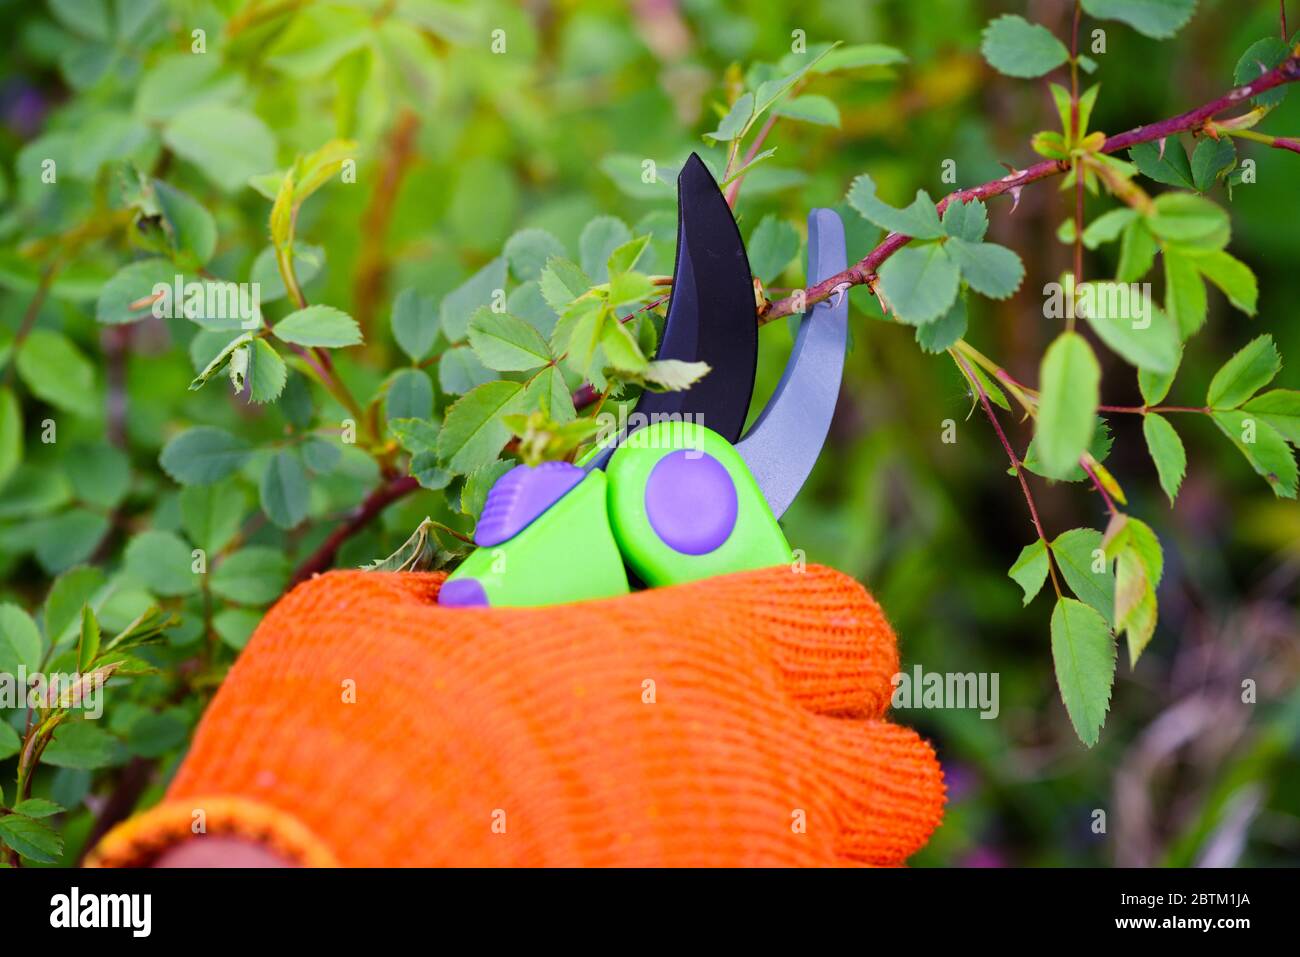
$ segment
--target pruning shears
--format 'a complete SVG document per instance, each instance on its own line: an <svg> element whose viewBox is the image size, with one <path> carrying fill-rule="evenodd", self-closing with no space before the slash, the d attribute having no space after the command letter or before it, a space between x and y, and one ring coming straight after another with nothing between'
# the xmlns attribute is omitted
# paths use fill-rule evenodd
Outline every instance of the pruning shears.
<svg viewBox="0 0 1300 957"><path fill-rule="evenodd" d="M819 302L801 317L792 353L776 391L749 431L742 435L756 376L758 326L750 266L736 222L719 186L699 156L693 153L678 176L678 236L671 297L657 358L707 362L710 371L686 391L643 393L627 422L634 424L579 463L557 462L517 466L499 478L488 495L475 534L476 550L444 583L437 601L449 606L535 606L628 594L634 584L656 587L790 562L793 554L778 521L805 482L824 444L838 396L847 338L847 296ZM808 220L808 280L814 284L847 268L844 229L838 214L828 209L813 209Z"/></svg>

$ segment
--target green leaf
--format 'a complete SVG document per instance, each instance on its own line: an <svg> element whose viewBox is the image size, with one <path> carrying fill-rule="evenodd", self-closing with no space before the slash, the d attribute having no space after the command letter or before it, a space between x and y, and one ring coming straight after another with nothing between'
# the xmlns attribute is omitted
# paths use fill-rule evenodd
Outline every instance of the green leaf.
<svg viewBox="0 0 1300 957"><path fill-rule="evenodd" d="M1167 373L1157 373L1144 369L1139 369L1137 378L1144 401L1147 405L1157 405L1165 399L1177 374L1177 365L1181 364L1182 352L1180 348L1177 363L1174 370Z"/></svg>
<svg viewBox="0 0 1300 957"><path fill-rule="evenodd" d="M876 186L870 175L863 173L853 181L847 197L848 203L864 218L883 229L903 234L918 239L935 239L943 237L945 233L934 203L924 190L918 190L914 202L905 209L898 209L883 202L876 196Z"/></svg>
<svg viewBox="0 0 1300 957"><path fill-rule="evenodd" d="M1243 455L1252 467L1270 486L1277 497L1295 499L1297 494L1297 465L1291 449L1282 435L1266 421L1242 410L1219 410L1211 414L1218 426Z"/></svg>
<svg viewBox="0 0 1300 957"><path fill-rule="evenodd" d="M249 377L251 381L249 396L252 402L260 404L271 402L278 398L284 389L287 377L287 369L284 361L271 345L263 338L257 338L251 347Z"/></svg>
<svg viewBox="0 0 1300 957"><path fill-rule="evenodd" d="M180 112L163 129L163 140L175 154L193 163L211 180L226 192L234 192L245 186L252 176L275 168L276 143L274 136L263 121L254 115L236 107L215 103L202 103Z"/></svg>
<svg viewBox="0 0 1300 957"><path fill-rule="evenodd" d="M439 384L444 393L451 395L461 395L468 392L477 386L496 379L497 375L483 365L470 347L451 347L440 355L438 363L439 371Z"/></svg>
<svg viewBox="0 0 1300 957"><path fill-rule="evenodd" d="M773 108L773 113L778 116L819 125L839 128L841 124L840 112L834 101L825 96L814 94L805 94L791 99L779 104Z"/></svg>
<svg viewBox="0 0 1300 957"><path fill-rule="evenodd" d="M1089 283L1082 287L1078 305L1079 314L1087 319L1092 329L1105 344L1132 365L1159 373L1170 374L1177 368L1180 354L1179 334L1170 317L1129 284L1102 282Z"/></svg>
<svg viewBox="0 0 1300 957"><path fill-rule="evenodd" d="M393 435L406 451L413 454L435 450L440 427L437 422L414 418L390 418L387 423L389 432Z"/></svg>
<svg viewBox="0 0 1300 957"><path fill-rule="evenodd" d="M413 288L407 288L398 294L394 302L391 319L391 325L395 340L406 355L414 362L422 360L431 350L439 330L438 316L432 301Z"/></svg>
<svg viewBox="0 0 1300 957"><path fill-rule="evenodd" d="M1175 136L1167 137L1162 148L1158 142L1139 143L1130 149L1130 157L1144 175L1153 180L1169 185L1186 189L1196 189L1194 176L1183 143Z"/></svg>
<svg viewBox="0 0 1300 957"><path fill-rule="evenodd" d="M1156 535L1144 522L1130 516L1119 516L1112 520L1108 533L1108 551L1116 558L1116 610L1117 634L1127 632L1130 663L1133 667L1153 635L1158 615L1156 590L1162 578L1164 561L1162 548Z"/></svg>
<svg viewBox="0 0 1300 957"><path fill-rule="evenodd" d="M1079 458L1088 446L1094 432L1099 395L1100 368L1088 342L1076 333L1064 331L1049 347L1042 361L1040 374L1041 392L1034 434L1044 469L1049 476L1061 476L1077 466Z"/></svg>
<svg viewBox="0 0 1300 957"><path fill-rule="evenodd" d="M1067 583L1077 597L1100 613L1108 622L1112 621L1114 610L1114 574L1111 562L1104 553L1102 533L1091 528L1076 528L1063 533L1051 543L1052 552Z"/></svg>
<svg viewBox="0 0 1300 957"><path fill-rule="evenodd" d="M100 400L96 392L94 367L73 344L70 340L61 334L48 329L35 329L30 333L17 351L15 362L20 378L35 395L59 409L82 416L93 417L99 414Z"/></svg>
<svg viewBox="0 0 1300 957"><path fill-rule="evenodd" d="M0 815L0 837L7 845L27 859L38 863L51 864L58 863L64 851L63 839L48 825L42 821L18 814Z"/></svg>
<svg viewBox="0 0 1300 957"><path fill-rule="evenodd" d="M547 305L558 314L564 312L566 307L575 299L590 289L594 283L581 268L567 259L553 258L547 264L541 275L539 282L541 294Z"/></svg>
<svg viewBox="0 0 1300 957"><path fill-rule="evenodd" d="M342 454L339 446L328 440L318 436L308 437L301 445L300 449L304 462L309 470L319 475L329 474L338 466Z"/></svg>
<svg viewBox="0 0 1300 957"><path fill-rule="evenodd" d="M1107 211L1090 222L1084 230L1082 238L1085 247L1092 250L1119 238L1125 229L1137 216L1137 212L1127 206ZM1065 221L1072 224L1072 220Z"/></svg>
<svg viewBox="0 0 1300 957"><path fill-rule="evenodd" d="M154 289L159 284L173 286L178 268L166 259L150 258L131 263L121 269L110 278L100 292L96 307L96 320L103 324L120 324L133 322L150 316L152 312Z"/></svg>
<svg viewBox="0 0 1300 957"><path fill-rule="evenodd" d="M250 331L236 336L228 341L206 365L190 384L189 389L194 392L199 389L230 364L236 353L252 341L253 335Z"/></svg>
<svg viewBox="0 0 1300 957"><path fill-rule="evenodd" d="M111 735L88 720L61 723L54 733L54 737L42 756L43 763L54 767L91 770L107 766L118 759L120 743Z"/></svg>
<svg viewBox="0 0 1300 957"><path fill-rule="evenodd" d="M481 307L471 319L467 330L471 348L486 367L499 371L527 371L548 364L553 358L547 344L534 327L509 313L497 313Z"/></svg>
<svg viewBox="0 0 1300 957"><path fill-rule="evenodd" d="M612 282L615 278L634 269L650 244L651 234L645 234L639 237L633 238L613 249L610 253L607 260L607 273ZM624 300L618 298L611 289L610 301L615 304Z"/></svg>
<svg viewBox="0 0 1300 957"><path fill-rule="evenodd" d="M1104 619L1093 609L1073 599L1061 598L1054 609L1051 620L1051 640L1058 687L1075 731L1081 741L1089 748L1096 744L1108 710L1116 665L1115 643Z"/></svg>
<svg viewBox="0 0 1300 957"><path fill-rule="evenodd" d="M945 232L951 237L963 239L971 243L981 243L988 229L988 215L986 206L980 200L974 199L965 202L959 197L949 202L944 211L941 222Z"/></svg>
<svg viewBox="0 0 1300 957"><path fill-rule="evenodd" d="M151 184L171 247L184 261L200 266L206 264L211 258L217 245L217 227L212 214L189 195L156 178Z"/></svg>
<svg viewBox="0 0 1300 957"><path fill-rule="evenodd" d="M1290 50L1288 44L1278 37L1267 37L1252 44L1243 54L1234 68L1234 83L1240 86L1251 82L1279 65L1288 57ZM1263 107L1274 107L1286 99L1287 87L1283 85L1264 92L1253 98L1255 105Z"/></svg>
<svg viewBox="0 0 1300 957"><path fill-rule="evenodd" d="M288 559L279 549L263 546L249 546L233 553L223 559L212 574L211 590L220 597L238 604L259 606L267 604L279 597L288 583L291 571Z"/></svg>
<svg viewBox="0 0 1300 957"><path fill-rule="evenodd" d="M565 256L565 250L562 243L548 231L538 228L528 228L516 232L507 241L504 248L504 254L511 273L521 282L537 279L550 259Z"/></svg>
<svg viewBox="0 0 1300 957"><path fill-rule="evenodd" d="M497 257L489 262L443 298L440 308L440 320L443 331L449 342L456 343L464 340L470 319L476 310L483 306L491 306L496 295L503 294L506 282L507 263L505 257Z"/></svg>
<svg viewBox="0 0 1300 957"><path fill-rule="evenodd" d="M522 408L528 410L535 409L541 411L548 420L560 425L573 421L576 416L576 411L569 388L560 369L554 366L550 366L539 371L527 385L521 400Z"/></svg>
<svg viewBox="0 0 1300 957"><path fill-rule="evenodd" d="M755 96L751 93L745 93L735 101L719 122L717 128L704 136L717 142L730 142L740 137L747 128L750 121L754 114Z"/></svg>
<svg viewBox="0 0 1300 957"><path fill-rule="evenodd" d="M443 462L458 474L466 474L492 462L510 438L510 431L501 421L501 415L509 413L522 391L522 386L517 382L498 380L477 387L465 395L450 407L438 440L438 453Z"/></svg>
<svg viewBox="0 0 1300 957"><path fill-rule="evenodd" d="M872 43L865 43L838 47L828 51L812 68L812 72L822 74L845 70L859 69L864 67L887 66L907 62L907 56L894 47Z"/></svg>
<svg viewBox="0 0 1300 957"><path fill-rule="evenodd" d="M1186 455L1182 441L1173 426L1159 414L1149 413L1144 416L1143 430L1148 450L1155 465L1161 486L1168 497L1172 508L1186 470Z"/></svg>
<svg viewBox="0 0 1300 957"><path fill-rule="evenodd" d="M599 216L588 222L582 231L579 241L580 260L583 271L598 284L609 280L608 261L615 250L632 240L631 231L622 220L612 216Z"/></svg>
<svg viewBox="0 0 1300 957"><path fill-rule="evenodd" d="M1116 272L1116 281L1125 283L1138 281L1151 269L1158 246L1155 238L1147 227L1143 219L1135 219L1122 232L1120 256Z"/></svg>
<svg viewBox="0 0 1300 957"><path fill-rule="evenodd" d="M15 674L21 666L32 672L39 670L43 653L43 643L40 633L31 617L17 605L10 603L0 604L0 674Z"/></svg>
<svg viewBox="0 0 1300 957"><path fill-rule="evenodd" d="M126 569L131 576L155 594L161 596L174 596L192 594L197 590L198 583L192 569L193 560L190 547L174 533L168 531L148 530L134 537L126 547L124 556Z"/></svg>
<svg viewBox="0 0 1300 957"><path fill-rule="evenodd" d="M360 344L363 340L357 321L344 312L331 306L313 305L293 312L275 324L272 331L275 336L283 341L309 347L337 348Z"/></svg>
<svg viewBox="0 0 1300 957"><path fill-rule="evenodd" d="M0 720L0 760L5 760L19 753L22 746L22 741L15 730L6 722ZM3 805L3 791L0 789L0 805Z"/></svg>
<svg viewBox="0 0 1300 957"><path fill-rule="evenodd" d="M768 214L762 218L750 237L747 248L750 267L754 275L764 284L770 283L785 270L798 252L800 243L799 236L793 226L773 214Z"/></svg>
<svg viewBox="0 0 1300 957"><path fill-rule="evenodd" d="M385 418L410 418L427 419L432 417L434 401L433 386L429 377L422 369L409 368L400 370L391 377L385 397Z"/></svg>
<svg viewBox="0 0 1300 957"><path fill-rule="evenodd" d="M1236 163L1236 150L1233 141L1226 135L1217 140L1207 138L1200 141L1194 151L1191 160L1191 169L1195 188L1202 193L1211 189L1222 175L1226 174Z"/></svg>
<svg viewBox="0 0 1300 957"><path fill-rule="evenodd" d="M1196 0L1083 0L1082 5L1085 12L1098 19L1110 19L1124 22L1146 36L1158 39L1170 38L1189 20L1195 10Z"/></svg>
<svg viewBox="0 0 1300 957"><path fill-rule="evenodd" d="M954 236L945 243L945 250L961 269L962 278L976 291L990 298L1005 299L1012 295L1019 287L1024 275L1024 267L1018 255L1008 248L997 244L983 242L973 243Z"/></svg>
<svg viewBox="0 0 1300 957"><path fill-rule="evenodd" d="M634 373L640 372L647 366L648 361L641 351L635 337L624 323L617 321L611 321L604 324L601 336L601 345L609 366L621 372Z"/></svg>
<svg viewBox="0 0 1300 957"><path fill-rule="evenodd" d="M441 467L438 463L436 451L423 451L412 456L410 464L410 472L423 488L436 491L444 488L453 480L453 473Z"/></svg>
<svg viewBox="0 0 1300 957"><path fill-rule="evenodd" d="M243 649L255 631L262 617L262 611L240 608L226 608L213 617L213 627L225 645L237 651Z"/></svg>
<svg viewBox="0 0 1300 957"><path fill-rule="evenodd" d="M307 475L298 455L290 449L280 451L270 460L262 477L259 488L262 509L271 521L281 528L291 529L300 524L307 515L309 502Z"/></svg>
<svg viewBox="0 0 1300 957"><path fill-rule="evenodd" d="M178 709L172 709L155 714L144 714L132 722L126 736L126 747L132 755L148 758L159 758L183 745L189 735L189 727L183 712Z"/></svg>
<svg viewBox="0 0 1300 957"><path fill-rule="evenodd" d="M222 69L221 55L214 50L202 55L195 55L187 50L182 53L171 54L161 57L143 74L136 90L134 109L135 115L152 120L167 120L184 109L207 102L228 102L237 98L245 90L242 77ZM119 10L136 7L131 4L121 4ZM140 4L139 9L147 9L147 4Z"/></svg>
<svg viewBox="0 0 1300 957"><path fill-rule="evenodd" d="M1025 78L1038 77L1064 64L1069 58L1069 50L1048 29L1038 24L1032 24L1017 15L1005 15L992 20L985 28L982 35L981 51L986 61L997 70L1005 75Z"/></svg>
<svg viewBox="0 0 1300 957"><path fill-rule="evenodd" d="M23 437L23 421L20 407L12 390L6 387L0 387L0 488L4 484L22 462L24 448Z"/></svg>
<svg viewBox="0 0 1300 957"><path fill-rule="evenodd" d="M95 660L99 653L101 638L101 631L99 623L91 606L88 604L82 607L80 635L77 650L78 670L83 674L91 671Z"/></svg>
<svg viewBox="0 0 1300 957"><path fill-rule="evenodd" d="M1207 394L1207 405L1215 409L1232 409L1241 405L1273 379L1281 367L1281 358L1271 336L1266 334L1257 337L1236 353L1220 368L1211 381Z"/></svg>
<svg viewBox="0 0 1300 957"><path fill-rule="evenodd" d="M234 537L242 526L247 503L245 492L235 481L204 485L189 485L181 490L179 502L181 526L194 544L211 554L221 551Z"/></svg>
<svg viewBox="0 0 1300 957"><path fill-rule="evenodd" d="M884 262L879 271L881 291L902 322L913 325L921 325L934 321L947 313L956 298L960 281L960 270L940 244L931 243L904 247Z"/></svg>
<svg viewBox="0 0 1300 957"><path fill-rule="evenodd" d="M643 379L650 385L661 391L680 391L688 388L710 371L708 364L701 361L689 361L670 359L662 359L649 362L641 374Z"/></svg>
<svg viewBox="0 0 1300 957"><path fill-rule="evenodd" d="M915 328L916 341L923 351L933 354L943 353L965 335L968 322L966 304L963 297L958 296L946 314L938 320Z"/></svg>
<svg viewBox="0 0 1300 957"><path fill-rule="evenodd" d="M28 530L36 542L35 551L38 562L47 573L54 574L89 559L109 530L110 524L105 515L82 508L76 508L29 525Z"/></svg>
<svg viewBox="0 0 1300 957"><path fill-rule="evenodd" d="M34 819L46 818L61 813L65 810L62 806L50 800L39 798L30 798L17 803L12 810L16 813Z"/></svg>
<svg viewBox="0 0 1300 957"><path fill-rule="evenodd" d="M44 611L44 629L50 643L55 646L61 646L65 638L70 640L79 622L82 606L93 601L104 586L107 579L102 570L93 566L80 566L69 570L58 577L47 594Z"/></svg>
<svg viewBox="0 0 1300 957"><path fill-rule="evenodd" d="M1089 477L1081 465L1077 463L1074 467L1059 475L1049 475L1040 461L1037 437L1031 440L1021 463L1022 467L1036 474L1058 481L1080 482L1087 481ZM1113 443L1113 438L1110 432L1109 423L1098 415L1092 439L1087 450L1090 455L1099 462L1103 462L1110 453ZM1016 475L1013 467L1008 469L1007 474L1011 476Z"/></svg>
<svg viewBox="0 0 1300 957"><path fill-rule="evenodd" d="M1207 311L1207 299L1204 283L1197 268L1195 260L1183 254L1178 247L1171 244L1165 248L1164 265L1166 287L1165 306L1170 316L1174 321L1182 339L1188 338L1197 332L1205 322Z"/></svg>
<svg viewBox="0 0 1300 957"><path fill-rule="evenodd" d="M1024 591L1023 605L1028 605L1041 589L1049 573L1049 558L1046 544L1041 538L1029 545L1024 547L1016 561L1009 570L1008 574Z"/></svg>
<svg viewBox="0 0 1300 957"><path fill-rule="evenodd" d="M499 478L518 463L502 460L496 460L471 472L466 478L460 501L461 512L477 520L484 506L488 493Z"/></svg>
<svg viewBox="0 0 1300 957"><path fill-rule="evenodd" d="M1145 219L1153 234L1160 238L1177 242L1190 242L1215 248L1221 248L1226 244L1230 227L1228 216L1224 209L1206 198L1192 193L1168 192L1156 197L1154 201L1154 212Z"/></svg>
<svg viewBox="0 0 1300 957"><path fill-rule="evenodd" d="M92 444L79 444L73 448L71 460L66 464L68 477L78 499L85 503L107 509L116 507L127 494L131 481L131 469L129 456L123 451L103 441Z"/></svg>
<svg viewBox="0 0 1300 957"><path fill-rule="evenodd" d="M1293 390L1275 389L1256 396L1248 401L1241 409L1266 422L1279 432L1285 439L1295 445L1300 446L1300 391Z"/></svg>
<svg viewBox="0 0 1300 957"><path fill-rule="evenodd" d="M1235 308L1251 316L1255 315L1258 297L1258 288L1255 275L1247 265L1223 250L1195 250L1194 264L1201 273L1221 290Z"/></svg>
<svg viewBox="0 0 1300 957"><path fill-rule="evenodd" d="M204 485L219 481L239 469L250 455L250 449L245 440L221 429L205 426L199 426L187 430L174 437L164 446L159 459L162 469L175 480L184 485Z"/></svg>

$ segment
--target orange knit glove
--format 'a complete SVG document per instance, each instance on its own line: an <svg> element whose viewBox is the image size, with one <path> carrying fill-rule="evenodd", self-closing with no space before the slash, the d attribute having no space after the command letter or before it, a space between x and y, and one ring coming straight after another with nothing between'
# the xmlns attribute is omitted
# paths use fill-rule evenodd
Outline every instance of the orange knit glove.
<svg viewBox="0 0 1300 957"><path fill-rule="evenodd" d="M434 604L443 575L332 572L299 586L268 614L210 706L163 804L109 833L92 857L99 864L145 864L197 830L252 839L302 863L359 866L445 865L600 866L897 864L923 845L943 815L942 774L931 747L910 730L882 721L898 662L894 635L876 602L857 582L831 569L777 567L597 601L534 609L449 609Z"/></svg>

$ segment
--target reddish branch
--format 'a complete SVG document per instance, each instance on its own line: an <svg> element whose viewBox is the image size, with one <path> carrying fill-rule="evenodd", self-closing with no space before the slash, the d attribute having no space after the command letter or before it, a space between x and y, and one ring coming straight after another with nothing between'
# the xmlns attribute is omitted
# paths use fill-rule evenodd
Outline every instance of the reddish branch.
<svg viewBox="0 0 1300 957"><path fill-rule="evenodd" d="M298 567L293 576L290 587L330 568L341 545L349 538L367 526L390 504L415 491L420 486L415 477L407 475L393 477L371 492L354 511L349 519L333 531L309 557Z"/></svg>
<svg viewBox="0 0 1300 957"><path fill-rule="evenodd" d="M1102 153L1114 153L1138 144L1158 140L1181 133L1198 131L1213 117L1268 90L1300 79L1300 58L1292 56L1277 67L1263 74L1255 80L1197 108L1165 120L1136 128L1106 139L1100 149ZM891 233L859 262L798 294L770 302L760 316L760 324L801 311L806 306L825 299L838 289L872 283L881 264L910 241L911 237L897 233ZM1018 190L1026 184L1065 172L1071 167L1068 160L1046 160L997 180L971 188L958 190L941 199L937 205L940 214L953 199L983 199Z"/></svg>

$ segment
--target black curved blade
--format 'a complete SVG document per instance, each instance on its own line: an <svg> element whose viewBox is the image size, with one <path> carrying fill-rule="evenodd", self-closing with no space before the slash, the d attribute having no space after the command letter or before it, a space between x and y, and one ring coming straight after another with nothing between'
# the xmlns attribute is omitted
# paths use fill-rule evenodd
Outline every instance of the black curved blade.
<svg viewBox="0 0 1300 957"><path fill-rule="evenodd" d="M779 518L800 490L816 462L826 438L836 406L846 351L848 302L847 294L842 292L833 299L817 303L801 320L792 352L777 389L757 421L735 448L743 456L774 515ZM830 209L815 209L809 215L807 284L813 285L847 268L844 227L838 215Z"/></svg>
<svg viewBox="0 0 1300 957"><path fill-rule="evenodd" d="M740 232L721 190L699 155L692 153L678 176L679 213L677 250L672 291L661 343L656 358L707 362L711 371L686 391L658 393L645 391L634 410L645 415L687 413L734 444L739 439L749 407L756 375L758 328L751 272Z"/></svg>

